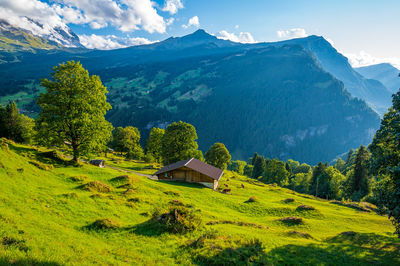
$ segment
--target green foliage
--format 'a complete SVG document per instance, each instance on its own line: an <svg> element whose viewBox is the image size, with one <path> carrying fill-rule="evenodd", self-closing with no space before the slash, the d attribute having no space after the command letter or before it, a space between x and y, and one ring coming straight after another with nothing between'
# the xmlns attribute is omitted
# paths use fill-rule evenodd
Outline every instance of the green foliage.
<svg viewBox="0 0 400 266"><path fill-rule="evenodd" d="M199 214L194 211L182 206L177 206L171 208L168 212L161 215L162 216L155 217L159 222L165 226L168 231L172 233L183 234L194 231L199 229L202 223L202 220Z"/></svg>
<svg viewBox="0 0 400 266"><path fill-rule="evenodd" d="M143 150L140 144L140 133L138 129L131 126L123 128L119 126L113 133L113 138L112 145L115 151L120 152L126 153L127 158L136 159L141 159L144 155Z"/></svg>
<svg viewBox="0 0 400 266"><path fill-rule="evenodd" d="M194 126L188 123L180 121L181 122L175 122L171 124L166 128L165 133L162 140L162 159L164 164L169 164L183 160L194 158L202 160L203 158L202 152L198 150L197 137L196 128L195 130Z"/></svg>
<svg viewBox="0 0 400 266"><path fill-rule="evenodd" d="M253 167L252 176L254 178L258 178L262 176L264 174L266 166L266 163L263 156L260 156L256 154L255 155Z"/></svg>
<svg viewBox="0 0 400 266"><path fill-rule="evenodd" d="M289 188L296 191L300 193L304 193L308 194L310 193L310 189L312 177L312 174L308 173L297 173L290 179L289 184Z"/></svg>
<svg viewBox="0 0 400 266"><path fill-rule="evenodd" d="M377 131L372 143L369 147L372 153L371 164L371 170L377 177L378 181L374 190L377 203L379 208L387 213L395 226L397 235L400 237L400 169L400 92L393 95L393 105L385 115L381 123L380 129Z"/></svg>
<svg viewBox="0 0 400 266"><path fill-rule="evenodd" d="M335 163L334 167L342 173L344 173L346 167L345 163L342 158L338 158Z"/></svg>
<svg viewBox="0 0 400 266"><path fill-rule="evenodd" d="M38 103L41 108L38 119L36 121L36 126L38 133L38 142L47 146L52 145L63 145L65 141L69 141L72 147L74 160L77 161L80 155L104 150L106 144L111 137L112 125L106 121L104 117L106 113L111 107L106 98L107 89L103 86L99 77L94 75L90 76L87 70L85 70L79 62L70 61L54 67L51 76L52 80L43 79L41 85L46 88L46 92L41 94L38 99Z"/></svg>
<svg viewBox="0 0 400 266"><path fill-rule="evenodd" d="M165 133L165 129L157 128L153 127L150 132L148 138L146 141L146 146L145 144L146 150L146 155L151 155L154 159L154 161L158 162L162 162L162 140Z"/></svg>
<svg viewBox="0 0 400 266"><path fill-rule="evenodd" d="M253 175L253 172L254 166L249 164L246 164L244 168L244 175L250 177L254 176Z"/></svg>
<svg viewBox="0 0 400 266"><path fill-rule="evenodd" d="M355 159L354 169L348 173L352 173L350 174L347 181L347 188L346 188L348 196L354 201L358 201L360 200L371 192L371 182L368 171L370 155L369 151L364 146L360 146L360 147L357 151Z"/></svg>
<svg viewBox="0 0 400 266"><path fill-rule="evenodd" d="M273 160L268 161L262 178L262 181L268 183L275 183L279 185L280 186L286 186L290 183L289 182L290 173L287 171L285 163L277 159L273 159Z"/></svg>
<svg viewBox="0 0 400 266"><path fill-rule="evenodd" d="M4 137L21 143L31 143L34 133L34 120L22 114L20 114L16 103L12 101L12 103L7 104L4 109L0 104L0 137Z"/></svg>
<svg viewBox="0 0 400 266"><path fill-rule="evenodd" d="M244 161L237 160L235 161L231 161L231 165L230 163L228 169L233 171L241 175L244 175L245 169L247 165L248 164Z"/></svg>
<svg viewBox="0 0 400 266"><path fill-rule="evenodd" d="M314 169L312 178L310 194L312 194L318 197L329 199L341 199L343 194L343 190L344 182L346 181L346 177L341 174L337 169L332 166L320 162Z"/></svg>
<svg viewBox="0 0 400 266"><path fill-rule="evenodd" d="M212 165L223 170L227 168L227 164L229 163L231 159L231 154L230 156L229 152L223 143L214 143L210 148L205 154L205 160L207 163Z"/></svg>

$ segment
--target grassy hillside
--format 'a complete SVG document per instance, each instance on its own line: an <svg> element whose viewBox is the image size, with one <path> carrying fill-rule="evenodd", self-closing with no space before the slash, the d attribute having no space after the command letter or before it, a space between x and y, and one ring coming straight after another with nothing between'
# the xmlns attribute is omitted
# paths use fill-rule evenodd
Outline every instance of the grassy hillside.
<svg viewBox="0 0 400 266"><path fill-rule="evenodd" d="M215 192L210 189L191 184L156 181L133 175L128 178L115 178L125 174L115 170L87 165L73 167L52 153L2 141L0 152L0 265L9 263L26 264L40 263L47 265L69 264L84 265L97 263L119 265L127 264L168 265L181 263L186 264L230 264L234 263L275 264L352 264L375 263L391 265L400 263L400 241L391 234L394 230L387 218L371 212L363 212L281 188L262 184L227 171L220 185L226 184L233 190L231 195ZM193 209L201 218L204 224L197 231L185 234L171 234L156 220L151 219L153 212L163 213L172 205L183 205ZM278 219L295 216L302 218L303 224L284 223ZM105 185L103 191L111 188L110 192L98 192L91 181L98 181ZM313 206L315 210L295 210L300 205ZM94 222L100 219L110 219L98 224ZM255 195L255 202L247 201ZM136 161L133 167L139 167Z"/></svg>

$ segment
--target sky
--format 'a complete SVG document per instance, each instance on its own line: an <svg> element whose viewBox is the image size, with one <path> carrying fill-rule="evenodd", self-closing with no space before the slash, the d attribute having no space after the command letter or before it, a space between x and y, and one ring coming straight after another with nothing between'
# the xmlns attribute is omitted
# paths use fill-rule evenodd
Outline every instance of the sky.
<svg viewBox="0 0 400 266"><path fill-rule="evenodd" d="M361 66L384 62L389 62L400 68L400 50L398 46L400 39L399 29L400 23L400 0L394 0L217 0L0 0L0 18L20 27L30 30L39 35L45 35L53 26L70 27L79 37L82 44L89 48L104 49L112 49L134 45L145 44L166 39L171 36L183 36L201 28L217 37L246 43L275 41L314 35L324 36L337 50L348 57L353 66ZM25 17L33 19L45 26L39 28Z"/></svg>

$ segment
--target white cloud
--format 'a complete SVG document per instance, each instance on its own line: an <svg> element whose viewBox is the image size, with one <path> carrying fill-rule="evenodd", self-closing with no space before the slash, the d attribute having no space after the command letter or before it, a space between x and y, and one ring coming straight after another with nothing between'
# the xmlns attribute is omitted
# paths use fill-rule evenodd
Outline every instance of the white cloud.
<svg viewBox="0 0 400 266"><path fill-rule="evenodd" d="M181 1L182 0L166 0L165 2L164 9L163 7L162 11L168 12L172 15L177 13L179 9L182 9L184 7Z"/></svg>
<svg viewBox="0 0 400 266"><path fill-rule="evenodd" d="M239 25L235 25L234 29L235 27L235 29L239 29Z"/></svg>
<svg viewBox="0 0 400 266"><path fill-rule="evenodd" d="M349 63L354 67L359 67L377 64L384 63L389 63L396 67L396 68L400 69L400 58L394 58L396 57L388 58L381 58L375 57L368 53L364 51L360 51L360 52L355 54L353 53L342 53L349 59Z"/></svg>
<svg viewBox="0 0 400 266"><path fill-rule="evenodd" d="M256 42L253 37L249 32L240 32L238 36L234 33L230 33L224 30L218 33L217 38L228 40L235 42L244 43L254 43Z"/></svg>
<svg viewBox="0 0 400 266"><path fill-rule="evenodd" d="M13 25L29 30L38 35L48 34L51 28L58 26L64 29L68 27L65 25L69 23L76 24L86 24L95 29L103 28L109 25L113 26L122 31L127 32L142 29L150 33L165 33L168 21L158 14L155 6L156 4L151 0L120 0L116 1L112 0L56 0L50 1L51 4L35 0L0 0L0 17ZM171 12L177 12L181 5L180 0L166 1L166 8ZM26 18L28 17L43 25L43 27L39 27L33 22Z"/></svg>
<svg viewBox="0 0 400 266"><path fill-rule="evenodd" d="M284 30L277 31L277 36L282 39L289 39L298 38L307 37L308 35L305 30L306 29L300 28L292 28L294 29Z"/></svg>
<svg viewBox="0 0 400 266"><path fill-rule="evenodd" d="M200 27L199 19L198 16L193 16L195 17L190 18L188 22L188 24L184 25L181 26L186 29L192 26L199 27Z"/></svg>
<svg viewBox="0 0 400 266"><path fill-rule="evenodd" d="M94 34L88 35L82 34L84 35L79 35L80 41L86 48L93 49L107 50L112 49L122 48L126 47L154 43L146 38L136 37L133 38L129 37L118 37L114 35L109 35L103 36Z"/></svg>

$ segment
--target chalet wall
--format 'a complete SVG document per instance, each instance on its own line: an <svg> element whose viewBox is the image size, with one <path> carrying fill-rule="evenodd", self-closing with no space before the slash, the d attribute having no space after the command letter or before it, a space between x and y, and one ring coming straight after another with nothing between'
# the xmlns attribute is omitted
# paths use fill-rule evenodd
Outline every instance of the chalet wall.
<svg viewBox="0 0 400 266"><path fill-rule="evenodd" d="M188 182L199 183L200 183L208 187L215 189L218 184L218 181L217 181L212 178L186 167L182 167L165 173L159 174L158 177L161 180L182 181Z"/></svg>

